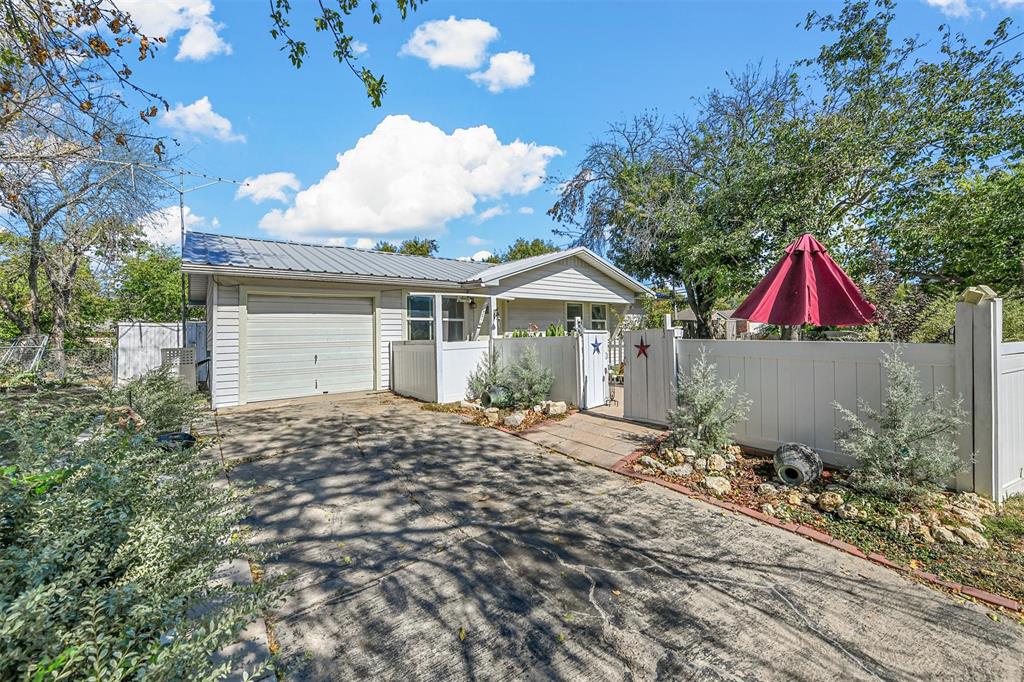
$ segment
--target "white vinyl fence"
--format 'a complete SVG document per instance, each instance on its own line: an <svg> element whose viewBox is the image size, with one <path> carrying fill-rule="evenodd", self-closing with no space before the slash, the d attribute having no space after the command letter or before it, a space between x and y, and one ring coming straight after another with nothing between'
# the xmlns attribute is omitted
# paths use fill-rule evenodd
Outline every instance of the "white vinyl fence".
<svg viewBox="0 0 1024 682"><path fill-rule="evenodd" d="M737 426L734 436L742 445L769 450L791 441L802 442L816 449L827 462L847 466L854 463L835 448L835 430L841 426L833 401L858 412L858 400L879 409L887 386L881 362L884 354L894 352L892 343L773 341L734 341L683 339L673 330L647 330L626 333L624 417L639 421L665 425L668 410L674 407L677 376L684 377L704 347L722 379L733 379L752 402L747 419ZM1001 343L1001 301L997 299L976 305L958 303L956 344L900 344L902 358L917 369L925 392L944 388L950 401L960 397L970 420L961 435L961 455L967 467L955 482L958 489L975 490L999 499L1024 490L1024 343Z"/></svg>
<svg viewBox="0 0 1024 682"><path fill-rule="evenodd" d="M469 375L487 356L490 340L455 342L443 342L439 353L434 341L414 341L391 342L391 380L393 392L426 401L453 402L465 399ZM516 362L526 348L535 348L540 364L553 372L555 378L549 398L577 405L581 404L581 392L586 384L582 378L581 343L577 336L558 337L496 338L493 342L503 367ZM608 383L603 367L594 380Z"/></svg>
<svg viewBox="0 0 1024 682"><path fill-rule="evenodd" d="M117 348L115 358L115 383L130 380L160 366L161 362L161 348L181 348L180 323L119 322L117 326ZM206 338L207 328L206 321L190 321L186 326L185 347L196 347L196 362L209 358ZM198 367L198 381L206 381L209 369L206 362Z"/></svg>

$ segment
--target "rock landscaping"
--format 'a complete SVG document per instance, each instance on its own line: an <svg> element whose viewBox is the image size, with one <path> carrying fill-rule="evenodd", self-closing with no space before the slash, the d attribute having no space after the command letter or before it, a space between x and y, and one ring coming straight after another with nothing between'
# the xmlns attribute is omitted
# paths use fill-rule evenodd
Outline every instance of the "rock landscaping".
<svg viewBox="0 0 1024 682"><path fill-rule="evenodd" d="M521 431L546 421L563 419L571 413L572 409L566 402L545 400L528 409L499 408L493 407L486 408L478 401L463 400L457 403L427 403L422 407L429 410L463 414L470 422L483 426L492 426L511 431Z"/></svg>

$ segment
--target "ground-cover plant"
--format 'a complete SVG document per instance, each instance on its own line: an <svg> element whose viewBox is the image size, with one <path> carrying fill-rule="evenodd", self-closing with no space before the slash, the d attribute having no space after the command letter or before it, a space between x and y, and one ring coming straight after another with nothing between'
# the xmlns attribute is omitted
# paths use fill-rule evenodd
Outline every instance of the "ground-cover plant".
<svg viewBox="0 0 1024 682"><path fill-rule="evenodd" d="M94 394L85 402L54 398L49 392L3 404L0 414L0 576L0 679L152 679L156 680L213 679L226 675L232 663L215 663L211 656L236 638L243 625L269 606L272 588L266 583L243 587L213 581L216 570L230 560L261 561L264 550L246 543L236 528L244 513L233 490L215 485L219 472L200 445L191 449L162 450L153 438L163 428L175 428L193 412L192 398L164 373L155 373L97 400ZM131 391L135 410L147 421L140 427L101 417Z"/></svg>
<svg viewBox="0 0 1024 682"><path fill-rule="evenodd" d="M704 457L720 451L733 444L731 437L732 427L746 416L751 403L749 397L739 392L736 381L724 381L717 376L717 366L709 359L707 349L702 347L699 355L688 373L681 369L678 376L676 400L678 405L668 413L669 433L667 442L672 447L687 447Z"/></svg>
<svg viewBox="0 0 1024 682"><path fill-rule="evenodd" d="M862 490L897 499L940 488L964 466L957 452L957 436L965 421L965 414L959 400L951 401L943 389L927 394L923 391L916 369L904 362L897 350L884 356L882 364L887 377L886 395L881 410L876 410L863 400L858 401L858 409L864 417L838 403L833 404L847 427L836 432L836 445L843 453L856 458L859 464L849 479L851 483Z"/></svg>

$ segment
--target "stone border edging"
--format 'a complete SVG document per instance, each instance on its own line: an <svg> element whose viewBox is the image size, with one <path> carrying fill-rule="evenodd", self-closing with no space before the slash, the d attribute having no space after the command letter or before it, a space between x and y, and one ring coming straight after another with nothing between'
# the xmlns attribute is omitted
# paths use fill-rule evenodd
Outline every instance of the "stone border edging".
<svg viewBox="0 0 1024 682"><path fill-rule="evenodd" d="M989 592L943 579L932 573L903 566L878 553L866 553L853 545L837 539L828 534L803 524L787 523L756 510L697 491L683 485L633 471L628 467L645 452L641 450L637 450L616 462L609 470L614 473L638 480L648 481L717 507L738 513L858 557L914 577L937 586L971 597L992 606L999 607L1016 612L1024 612L1024 607L1017 601Z"/></svg>

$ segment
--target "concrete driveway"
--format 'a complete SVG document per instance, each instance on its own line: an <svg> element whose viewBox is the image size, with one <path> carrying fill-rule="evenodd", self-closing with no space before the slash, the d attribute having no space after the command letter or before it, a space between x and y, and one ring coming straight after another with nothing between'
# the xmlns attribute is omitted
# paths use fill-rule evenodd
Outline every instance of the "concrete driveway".
<svg viewBox="0 0 1024 682"><path fill-rule="evenodd" d="M1004 618L995 623L984 609L914 583L886 569L650 484L639 484L494 430L462 424L458 416L422 411L416 403L386 395L366 395L218 414L223 451L233 482L251 481L252 525L259 539L285 544L266 574L287 576L292 593L273 621L288 680L649 680L1024 679L1024 630Z"/></svg>

